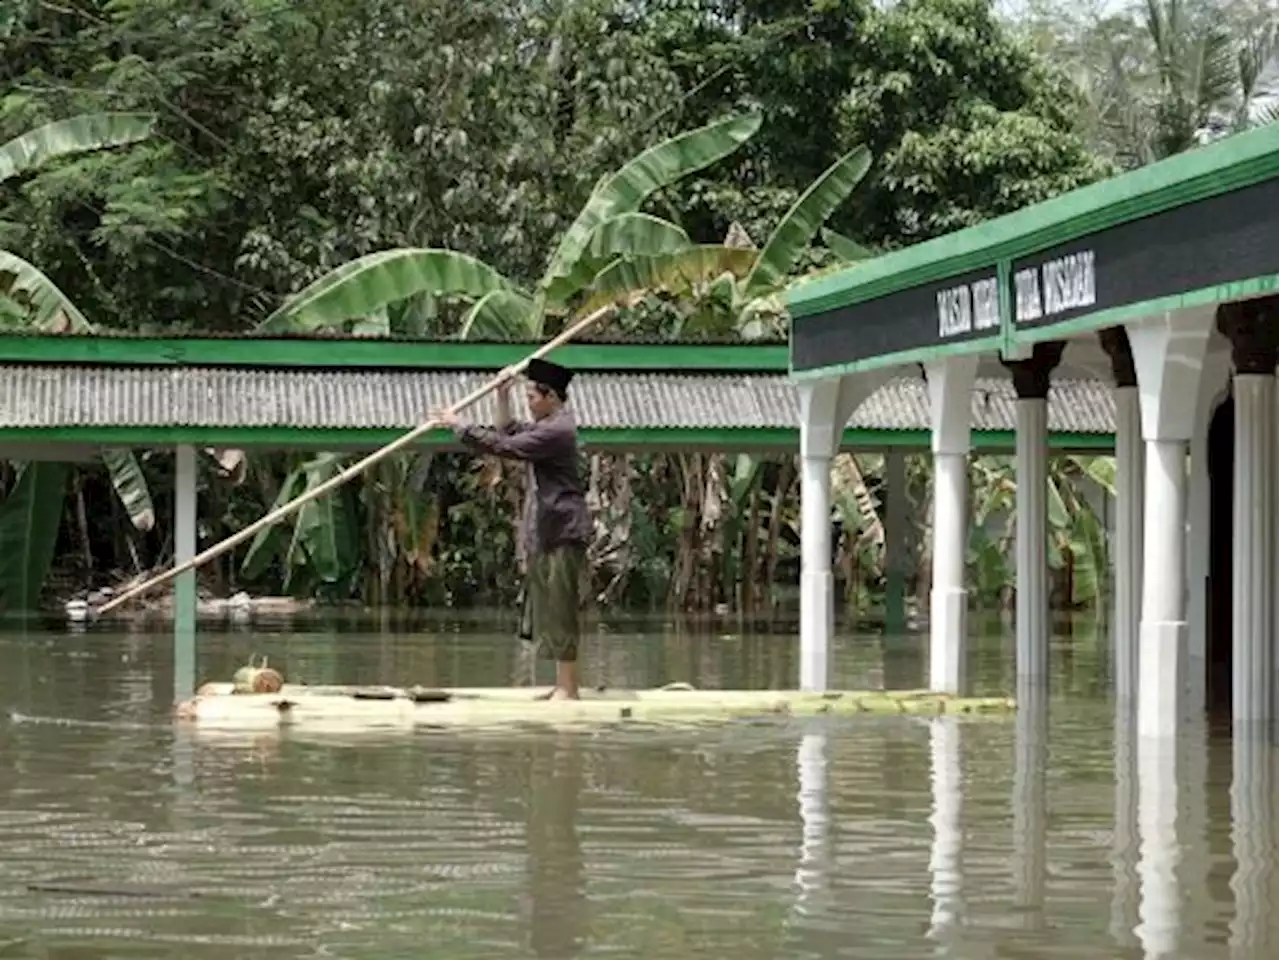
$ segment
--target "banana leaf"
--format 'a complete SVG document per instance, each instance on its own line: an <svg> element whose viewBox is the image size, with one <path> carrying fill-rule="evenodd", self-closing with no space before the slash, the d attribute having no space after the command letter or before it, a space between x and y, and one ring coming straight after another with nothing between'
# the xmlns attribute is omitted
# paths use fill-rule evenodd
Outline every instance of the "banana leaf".
<svg viewBox="0 0 1280 960"><path fill-rule="evenodd" d="M584 313L597 309L621 296L646 292L663 292L676 296L691 295L697 286L708 283L725 273L741 278L749 273L756 258L756 251L730 248L715 244L694 246L671 254L617 260L598 275L589 290L589 301L581 308Z"/></svg>
<svg viewBox="0 0 1280 960"><path fill-rule="evenodd" d="M144 532L151 530L155 522L155 513L148 485L139 463L133 453L127 450L107 448L103 450L102 457L107 468L115 491L135 527Z"/></svg>
<svg viewBox="0 0 1280 960"><path fill-rule="evenodd" d="M671 138L644 151L627 163L613 175L600 182L574 222L563 235L550 260L541 285L547 291L557 280L568 276L586 249L592 236L600 224L623 213L636 212L648 197L659 190L733 153L759 129L762 119L760 112L751 112L721 120Z"/></svg>
<svg viewBox="0 0 1280 960"><path fill-rule="evenodd" d="M518 290L496 270L471 256L443 249L400 248L367 255L337 267L292 297L258 326L262 332L309 331L332 327L352 318L369 316L382 307L427 292L435 296L477 299L495 290Z"/></svg>
<svg viewBox="0 0 1280 960"><path fill-rule="evenodd" d="M80 115L41 126L0 145L0 182L23 175L56 158L130 144L148 138L153 130L155 119L153 115L109 112Z"/></svg>
<svg viewBox="0 0 1280 960"><path fill-rule="evenodd" d="M546 295L549 301L562 303L589 285L601 270L620 257L633 256L655 256L680 251L693 245L683 228L663 219L642 213L626 213L605 221L594 232L584 252L567 276L556 278L548 285Z"/></svg>
<svg viewBox="0 0 1280 960"><path fill-rule="evenodd" d="M821 236L825 244L837 257L848 263L859 262L876 256L873 250L837 232L824 227L821 231Z"/></svg>
<svg viewBox="0 0 1280 960"><path fill-rule="evenodd" d="M260 530L253 539L241 562L241 575L251 581L261 576L275 559L282 557L284 550L284 534L281 528L281 523L277 523ZM289 502L301 492L300 488L303 482L303 472L300 467L289 473L282 483L271 509L275 510Z"/></svg>
<svg viewBox="0 0 1280 960"><path fill-rule="evenodd" d="M860 146L842 156L816 180L795 203L777 226L762 250L754 268L745 281L744 294L748 299L779 286L828 217L852 192L865 175L871 163L870 151L864 146Z"/></svg>
<svg viewBox="0 0 1280 960"><path fill-rule="evenodd" d="M57 332L89 332L92 328L90 323L69 298L44 274L32 264L9 252L0 250L0 295L25 307L30 311L24 323L39 330Z"/></svg>
<svg viewBox="0 0 1280 960"><path fill-rule="evenodd" d="M537 337L540 333L540 316L535 313L533 301L518 293L508 290L494 290L475 302L464 315L459 335L460 339L482 339L515 340Z"/></svg>
<svg viewBox="0 0 1280 960"><path fill-rule="evenodd" d="M333 588L348 579L359 562L359 536L352 510L352 488L348 486L306 503L297 514L289 559L291 573L302 565L314 579ZM304 489L308 490L327 482L342 469L343 455L328 453L319 455L304 465Z"/></svg>
<svg viewBox="0 0 1280 960"><path fill-rule="evenodd" d="M32 461L19 468L17 484L0 504L0 543L5 546L0 552L0 611L9 613L33 610L37 607L40 592L54 555L62 511L69 465L57 462Z"/></svg>

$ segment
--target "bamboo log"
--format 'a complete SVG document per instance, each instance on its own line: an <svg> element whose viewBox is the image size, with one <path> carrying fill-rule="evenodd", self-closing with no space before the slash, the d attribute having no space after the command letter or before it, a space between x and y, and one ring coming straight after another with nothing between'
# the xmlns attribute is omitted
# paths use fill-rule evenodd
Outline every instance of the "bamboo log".
<svg viewBox="0 0 1280 960"><path fill-rule="evenodd" d="M185 562L128 590L92 611L93 616L100 616L188 571L199 567L254 536L260 531L300 510L305 504L336 489L378 462L408 446L439 425L435 420L428 420L389 444L375 451L320 485L305 492L293 500L273 510L248 526ZM455 414L474 404L507 381L519 375L532 360L540 358L584 332L614 310L615 304L607 304L574 323L518 363L506 369L448 409Z"/></svg>
<svg viewBox="0 0 1280 960"><path fill-rule="evenodd" d="M437 690L362 688L355 695L288 686L278 694L226 694L210 691L177 705L177 717L203 728L258 730L292 727L341 733L360 730L499 726L517 724L594 725L633 721L669 724L702 723L774 715L804 716L878 714L882 715L1007 714L1016 707L1009 698L964 698L924 691L833 691L829 692L662 689L588 693L579 701L536 701L528 688L469 688Z"/></svg>

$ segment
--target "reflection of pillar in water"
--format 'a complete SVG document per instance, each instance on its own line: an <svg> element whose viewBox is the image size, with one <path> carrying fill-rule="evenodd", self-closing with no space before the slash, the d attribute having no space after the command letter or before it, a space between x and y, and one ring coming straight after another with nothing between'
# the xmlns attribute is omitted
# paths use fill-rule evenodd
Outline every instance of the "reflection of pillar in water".
<svg viewBox="0 0 1280 960"><path fill-rule="evenodd" d="M962 910L962 875L961 871L962 837L961 811L962 806L961 732L956 717L939 717L930 721L930 728L933 805L930 821L934 836L930 859L932 913L929 932L930 938L943 939L959 923Z"/></svg>
<svg viewBox="0 0 1280 960"><path fill-rule="evenodd" d="M582 784L582 740L572 733L557 738L549 751L541 741L533 750L527 833L531 911L530 924L531 951L534 956L559 959L578 956L585 932L587 904L583 856L576 828Z"/></svg>
<svg viewBox="0 0 1280 960"><path fill-rule="evenodd" d="M806 733L802 737L797 754L798 804L801 821L801 841L794 884L796 892L793 915L803 915L809 912L809 902L821 893L827 882L827 863L830 839L830 822L827 798L827 733Z"/></svg>
<svg viewBox="0 0 1280 960"><path fill-rule="evenodd" d="M1047 834L1046 762L1048 714L1047 693L1043 677L1023 677L1018 688L1015 740L1015 765L1012 803L1014 840L1013 869L1016 904L1023 924L1029 928L1039 928L1043 921Z"/></svg>
<svg viewBox="0 0 1280 960"><path fill-rule="evenodd" d="M1234 915L1229 928L1230 957L1234 960L1277 956L1277 929L1274 911L1277 903L1277 822L1276 818L1277 758L1275 745L1264 731L1248 731L1237 728L1233 740L1232 777L1230 791L1232 825L1231 838L1235 868L1230 883L1234 901Z"/></svg>
<svg viewBox="0 0 1280 960"><path fill-rule="evenodd" d="M1134 699L1117 694L1113 748L1115 779L1113 839L1111 857L1113 880L1110 933L1117 946L1129 949L1137 944L1135 931L1138 924L1139 884L1137 871L1138 851L1138 800L1135 745L1136 723Z"/></svg>
<svg viewBox="0 0 1280 960"><path fill-rule="evenodd" d="M1178 805L1177 837L1179 846L1178 889L1181 903L1179 913L1180 947L1184 956L1202 957L1212 949L1203 939L1211 923L1212 905L1208 902L1209 870L1212 855L1208 833L1208 733L1206 716L1202 708L1187 714L1178 733L1177 785ZM1190 692L1186 699L1203 701L1202 697Z"/></svg>
<svg viewBox="0 0 1280 960"><path fill-rule="evenodd" d="M1178 764L1176 734L1171 730L1167 736L1139 736L1137 744L1138 798L1138 818L1140 835L1140 857L1138 870L1140 881L1139 925L1137 932L1148 960L1171 957L1176 954L1180 925L1178 866L1180 858L1178 827Z"/></svg>

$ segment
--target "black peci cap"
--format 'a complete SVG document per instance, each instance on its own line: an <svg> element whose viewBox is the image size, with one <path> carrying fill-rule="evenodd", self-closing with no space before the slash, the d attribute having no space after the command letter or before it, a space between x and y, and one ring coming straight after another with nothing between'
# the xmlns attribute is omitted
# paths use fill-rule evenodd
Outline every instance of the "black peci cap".
<svg viewBox="0 0 1280 960"><path fill-rule="evenodd" d="M562 398L566 397L569 385L574 375L573 372L562 366L536 357L528 362L525 372L526 377L533 382L547 387L555 392Z"/></svg>

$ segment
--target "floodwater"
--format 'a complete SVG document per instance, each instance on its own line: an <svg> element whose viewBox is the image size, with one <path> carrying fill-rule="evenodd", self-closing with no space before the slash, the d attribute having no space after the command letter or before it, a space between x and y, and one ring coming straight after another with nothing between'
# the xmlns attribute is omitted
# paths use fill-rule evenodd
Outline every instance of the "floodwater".
<svg viewBox="0 0 1280 960"><path fill-rule="evenodd" d="M1048 700L1007 719L906 718L784 719L701 728L389 733L341 738L197 734L171 724L172 658L168 633L53 628L0 633L0 957L75 960L166 957L217 960L309 958L787 958L1010 958L1270 958L1276 955L1275 744L1239 745L1202 723L1189 723L1177 761L1146 757L1141 780L1130 728L1108 699L1106 642L1087 626L1054 639ZM292 680L506 686L520 670L505 622L390 621L264 626L201 633L199 679L225 679L252 654L264 654ZM615 624L584 650L587 680L634 687L683 680L707 687L786 687L796 682L795 637L635 622ZM842 637L833 686L921 686L926 638ZM979 690L1012 692L1012 638L997 623L973 640L969 673Z"/></svg>

